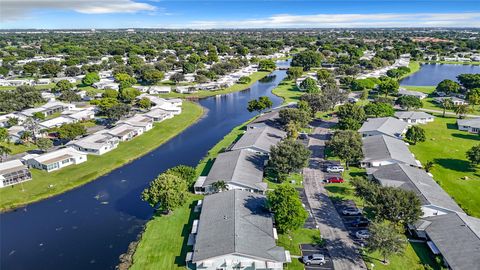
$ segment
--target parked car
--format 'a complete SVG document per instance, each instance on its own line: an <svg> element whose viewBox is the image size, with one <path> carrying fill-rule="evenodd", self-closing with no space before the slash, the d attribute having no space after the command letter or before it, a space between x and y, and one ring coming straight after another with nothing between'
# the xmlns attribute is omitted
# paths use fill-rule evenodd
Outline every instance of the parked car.
<svg viewBox="0 0 480 270"><path fill-rule="evenodd" d="M367 227L369 224L370 223L368 219L361 217L363 218L358 218L351 223L351 226L354 227Z"/></svg>
<svg viewBox="0 0 480 270"><path fill-rule="evenodd" d="M302 258L302 262L306 265L312 265L310 264L319 265L323 265L326 263L325 256L322 254L311 254L313 255L303 256Z"/></svg>
<svg viewBox="0 0 480 270"><path fill-rule="evenodd" d="M308 134L306 133L299 133L299 134L298 138L301 139L308 139Z"/></svg>
<svg viewBox="0 0 480 270"><path fill-rule="evenodd" d="M368 239L370 236L370 234L368 230L360 230L355 233L355 236L360 239Z"/></svg>
<svg viewBox="0 0 480 270"><path fill-rule="evenodd" d="M344 168L341 166L328 166L326 170L327 172L332 173L340 173L344 171Z"/></svg>
<svg viewBox="0 0 480 270"><path fill-rule="evenodd" d="M349 207L342 210L342 214L344 215L351 216L360 215L361 213L361 212L358 208L354 207Z"/></svg>
<svg viewBox="0 0 480 270"><path fill-rule="evenodd" d="M340 177L331 177L327 179L327 182L330 183L343 183L344 181L344 179Z"/></svg>

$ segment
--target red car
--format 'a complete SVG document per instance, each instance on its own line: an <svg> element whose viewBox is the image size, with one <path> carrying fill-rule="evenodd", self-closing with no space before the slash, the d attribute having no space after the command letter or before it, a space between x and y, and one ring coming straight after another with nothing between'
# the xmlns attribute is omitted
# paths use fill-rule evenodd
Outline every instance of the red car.
<svg viewBox="0 0 480 270"><path fill-rule="evenodd" d="M344 181L345 180L340 177L331 177L327 179L327 182L330 183L343 183Z"/></svg>

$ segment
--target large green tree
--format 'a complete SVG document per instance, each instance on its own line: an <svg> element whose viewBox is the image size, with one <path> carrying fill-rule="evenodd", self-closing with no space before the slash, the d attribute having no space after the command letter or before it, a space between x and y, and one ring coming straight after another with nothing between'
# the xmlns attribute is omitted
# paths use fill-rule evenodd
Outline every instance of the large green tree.
<svg viewBox="0 0 480 270"><path fill-rule="evenodd" d="M273 169L277 172L278 175L286 175L290 173L301 169L308 165L308 160L312 152L307 148L300 142L288 139L286 139L276 145L271 147L270 152L270 159L269 163Z"/></svg>
<svg viewBox="0 0 480 270"><path fill-rule="evenodd" d="M466 152L466 156L471 163L471 164L475 166L479 164L480 164L480 144L475 146L474 146L471 148Z"/></svg>
<svg viewBox="0 0 480 270"><path fill-rule="evenodd" d="M408 110L407 111L411 109L417 109L422 107L423 106L422 102L419 98L414 96L409 96L405 95L400 97L394 102L398 105L404 109Z"/></svg>
<svg viewBox="0 0 480 270"><path fill-rule="evenodd" d="M303 67L290 67L287 71L288 78L294 80L295 80L302 76L303 72Z"/></svg>
<svg viewBox="0 0 480 270"><path fill-rule="evenodd" d="M298 127L306 127L312 119L311 116L308 111L303 110L296 108L287 108L279 111L279 119L282 124L285 125L291 122L295 123Z"/></svg>
<svg viewBox="0 0 480 270"><path fill-rule="evenodd" d="M351 130L342 130L334 133L330 141L327 142L327 146L331 151L333 155L338 157L346 163L347 169L349 166L349 164L358 162L363 157L362 148L362 142L360 134L358 132Z"/></svg>
<svg viewBox="0 0 480 270"><path fill-rule="evenodd" d="M393 79L386 79L378 84L377 88L378 92L385 95L386 98L389 94L391 94L390 95L398 93L399 88L399 84L397 80Z"/></svg>
<svg viewBox="0 0 480 270"><path fill-rule="evenodd" d="M446 79L442 81L436 86L436 91L447 93L445 94L457 93L459 92L461 87L460 86L457 82L447 79Z"/></svg>
<svg viewBox="0 0 480 270"><path fill-rule="evenodd" d="M368 103L368 104L364 106L364 108L366 115L376 117L386 117L393 116L395 112L395 111L392 105L388 103L380 102L375 102L371 103Z"/></svg>
<svg viewBox="0 0 480 270"><path fill-rule="evenodd" d="M186 181L177 175L167 173L163 173L150 183L149 187L143 191L141 196L143 201L147 202L153 207L168 212L172 211L176 208L182 206L186 201L188 197L188 190Z"/></svg>
<svg viewBox="0 0 480 270"><path fill-rule="evenodd" d="M302 227L304 223L308 216L308 214L303 207L297 191L290 185L284 184L277 186L274 190L267 193L267 204L270 209L274 214L274 216L276 227L281 233L287 233Z"/></svg>
<svg viewBox="0 0 480 270"><path fill-rule="evenodd" d="M256 111L261 112L272 107L273 105L273 103L268 96L262 96L257 99L259 100L254 99L249 101L248 103L247 110L250 112Z"/></svg>
<svg viewBox="0 0 480 270"><path fill-rule="evenodd" d="M311 69L312 68L321 66L321 62L323 59L323 55L315 51L310 50L307 50L300 52L293 56L291 64L293 66L297 66L301 67L306 71Z"/></svg>
<svg viewBox="0 0 480 270"><path fill-rule="evenodd" d="M100 81L100 77L99 77L98 73L94 72L90 72L89 74L88 72L82 80L82 83L86 85L90 86L99 81Z"/></svg>
<svg viewBox="0 0 480 270"><path fill-rule="evenodd" d="M57 128L56 129L58 136L61 139L69 140L69 141L86 134L87 132L84 126L79 123L66 123L68 124L64 124Z"/></svg>
<svg viewBox="0 0 480 270"><path fill-rule="evenodd" d="M370 232L370 236L367 242L367 249L371 252L379 252L382 257L385 264L388 263L387 259L392 255L397 254L401 254L404 252L406 243L405 237L401 234L398 231L394 225L384 222L376 222L371 224L369 228Z"/></svg>
<svg viewBox="0 0 480 270"><path fill-rule="evenodd" d="M308 93L318 93L320 92L320 88L318 87L317 82L316 80L310 77L306 77L300 84L300 89L307 92Z"/></svg>
<svg viewBox="0 0 480 270"><path fill-rule="evenodd" d="M411 126L407 131L405 135L406 139L414 144L415 144L418 142L423 142L426 140L426 136L425 131L422 127L418 126Z"/></svg>
<svg viewBox="0 0 480 270"><path fill-rule="evenodd" d="M271 71L275 69L276 69L276 64L273 60L269 59L263 59L265 60L260 60L258 65L258 69L261 70L267 71Z"/></svg>

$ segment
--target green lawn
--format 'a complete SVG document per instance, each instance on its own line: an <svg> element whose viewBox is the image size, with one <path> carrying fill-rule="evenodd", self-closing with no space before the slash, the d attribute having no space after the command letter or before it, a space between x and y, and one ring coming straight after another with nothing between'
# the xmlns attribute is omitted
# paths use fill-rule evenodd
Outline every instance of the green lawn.
<svg viewBox="0 0 480 270"><path fill-rule="evenodd" d="M301 256L300 244L321 244L322 242L319 230L315 229L308 229L302 228L287 234L280 234L277 243L278 245L283 247L287 250L289 250L292 256ZM292 263L286 264L285 269L292 270L303 270L304 266L298 258L292 258Z"/></svg>
<svg viewBox="0 0 480 270"><path fill-rule="evenodd" d="M410 72L400 77L398 80L400 80L409 76L419 71L420 69L420 63L417 61L410 61L409 65L408 67L410 68Z"/></svg>
<svg viewBox="0 0 480 270"><path fill-rule="evenodd" d="M26 144L16 144L12 143L0 142L0 145L6 146L8 148L12 151L10 155L13 155L25 152L31 150L37 149L37 147L36 145L32 143Z"/></svg>
<svg viewBox="0 0 480 270"><path fill-rule="evenodd" d="M120 143L118 148L101 156L88 155L88 161L78 165L73 165L61 170L49 173L40 170L32 169L33 180L27 182L22 185L17 185L10 188L6 188L0 189L0 209L3 211L59 194L89 182L151 151L175 136L192 124L196 122L203 114L203 109L198 104L184 101L182 114L157 124L153 129L134 139L132 141Z"/></svg>
<svg viewBox="0 0 480 270"><path fill-rule="evenodd" d="M55 83L50 83L52 84L42 85L35 85L34 88L38 90L44 90L53 88L55 85ZM0 86L0 90L13 90L17 88L16 86Z"/></svg>
<svg viewBox="0 0 480 270"><path fill-rule="evenodd" d="M296 86L295 82L291 80L284 80L275 88L272 91L273 94L280 97L284 99L284 104L292 102L296 102L299 101L300 97L304 93L299 90Z"/></svg>
<svg viewBox="0 0 480 270"><path fill-rule="evenodd" d="M457 130L456 123L456 118L450 117L445 118L437 117L434 122L422 126L426 132L427 141L410 147L411 150L420 161L424 164L428 161L434 161L435 165L432 171L435 179L442 187L446 192L450 194L461 207L469 214L476 217L480 217L480 174L478 170L471 167L465 155L466 151L472 147L480 143L480 136ZM470 180L462 180L466 175Z"/></svg>
<svg viewBox="0 0 480 270"><path fill-rule="evenodd" d="M426 61L423 63L430 63L447 64L452 64L469 65L480 65L480 61L463 62L455 61Z"/></svg>
<svg viewBox="0 0 480 270"><path fill-rule="evenodd" d="M212 91L207 91L203 90L190 94L183 94L175 92L164 94L160 94L159 97L170 98L189 98L187 97L196 98L203 98L211 96L226 94L241 91L247 89L257 81L267 76L270 72L260 71L256 72L249 76L252 79L250 83L246 84L242 84L238 83L231 86L227 88L222 90Z"/></svg>
<svg viewBox="0 0 480 270"><path fill-rule="evenodd" d="M191 195L187 203L170 214L165 216L156 215L147 224L145 230L133 256L133 263L130 270L142 269L185 269L185 254L193 249L187 246L188 237L190 233L193 221L199 217L199 213L195 213L193 210L197 200L203 197L199 195Z"/></svg>

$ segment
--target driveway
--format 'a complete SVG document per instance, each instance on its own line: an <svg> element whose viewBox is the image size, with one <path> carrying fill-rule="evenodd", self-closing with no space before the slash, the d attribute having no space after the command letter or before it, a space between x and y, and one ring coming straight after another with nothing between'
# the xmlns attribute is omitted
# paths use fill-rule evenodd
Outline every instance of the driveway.
<svg viewBox="0 0 480 270"><path fill-rule="evenodd" d="M304 168L304 182L305 192L315 220L325 242L325 246L333 261L334 268L338 270L366 269L365 264L360 256L356 247L353 241L349 236L349 232L345 227L343 221L329 197L322 181L325 177L321 169L324 165L324 154L325 142L330 138L330 128L336 123L332 122L317 121L313 124L315 127L314 132L310 137L309 144L309 148L312 152L312 156L310 160L308 168Z"/></svg>
<svg viewBox="0 0 480 270"><path fill-rule="evenodd" d="M326 248L317 245L307 244L301 244L300 246L302 254L302 256L306 256L314 254L323 254L325 257L326 263L323 265L311 265L309 266L305 265L305 270L333 270L334 268L333 262Z"/></svg>

